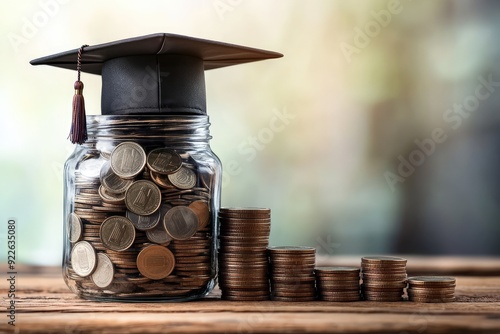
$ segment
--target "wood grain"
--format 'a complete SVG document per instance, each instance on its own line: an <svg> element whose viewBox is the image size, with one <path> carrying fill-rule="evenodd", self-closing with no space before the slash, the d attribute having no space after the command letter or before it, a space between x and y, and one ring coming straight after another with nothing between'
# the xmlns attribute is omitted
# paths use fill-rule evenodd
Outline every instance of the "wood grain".
<svg viewBox="0 0 500 334"><path fill-rule="evenodd" d="M9 326L4 319L0 324L0 333L56 333L263 333L276 332L343 333L500 333L500 276L457 276L457 302L445 304L420 304L409 302L386 303L366 302L339 303L329 302L286 303L282 302L235 302L221 301L217 296L217 292L202 300L182 303L130 303L96 302L76 298L66 287L57 268L30 268L18 274L17 281L16 327ZM3 301L7 301L7 286L2 282L0 291Z"/></svg>

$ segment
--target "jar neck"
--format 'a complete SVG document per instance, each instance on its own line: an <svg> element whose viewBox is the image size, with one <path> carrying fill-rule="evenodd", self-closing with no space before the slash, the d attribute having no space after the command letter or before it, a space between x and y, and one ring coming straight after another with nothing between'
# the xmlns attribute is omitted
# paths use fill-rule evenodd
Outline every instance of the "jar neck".
<svg viewBox="0 0 500 334"><path fill-rule="evenodd" d="M97 143L106 142L112 142L116 143L126 141L134 141L146 143L163 143L167 146L182 149L188 149L195 150L208 148L211 137L209 131L209 117L205 115L139 115L135 116L127 115L89 115L87 118L87 124L88 140L81 146L86 146L95 147Z"/></svg>

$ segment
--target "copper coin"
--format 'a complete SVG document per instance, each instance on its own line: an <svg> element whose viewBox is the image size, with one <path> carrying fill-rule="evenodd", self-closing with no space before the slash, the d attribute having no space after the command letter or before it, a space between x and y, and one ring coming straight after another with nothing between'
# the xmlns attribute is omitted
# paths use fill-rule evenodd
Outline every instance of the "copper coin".
<svg viewBox="0 0 500 334"><path fill-rule="evenodd" d="M379 274L363 273L362 276L363 279L377 281L375 280L390 281L405 281L407 278L406 272L405 274Z"/></svg>
<svg viewBox="0 0 500 334"><path fill-rule="evenodd" d="M147 165L153 172L166 175L174 173L180 169L182 165L182 157L173 150L165 148L158 148L151 151L147 156Z"/></svg>
<svg viewBox="0 0 500 334"><path fill-rule="evenodd" d="M316 297L274 297L271 299L275 301L290 302L305 302L312 301L316 300Z"/></svg>
<svg viewBox="0 0 500 334"><path fill-rule="evenodd" d="M150 171L150 172L149 176L152 181L160 187L164 189L170 189L175 188L170 182L167 175L163 175ZM178 194L174 196L177 198L178 196ZM163 197L166 199L167 197L168 196Z"/></svg>
<svg viewBox="0 0 500 334"><path fill-rule="evenodd" d="M174 269L175 265L175 258L171 251L165 247L157 245L153 245L145 248L141 251L137 257L137 267L139 271L142 275L154 280L162 279L170 275Z"/></svg>
<svg viewBox="0 0 500 334"><path fill-rule="evenodd" d="M104 245L108 248L115 251L122 251L128 249L134 243L135 235L135 229L133 225L128 218L120 216L113 216L106 219L102 224L100 228L100 237Z"/></svg>
<svg viewBox="0 0 500 334"><path fill-rule="evenodd" d="M198 218L196 214L193 210L188 207L184 206L176 206L171 209L165 214L163 223L165 228L167 232L173 239L180 240L185 240L191 238L196 232L198 228Z"/></svg>
<svg viewBox="0 0 500 334"><path fill-rule="evenodd" d="M432 276L413 276L415 277L410 277L408 278L408 282L412 287L415 286L429 287L454 286L456 282L456 279L452 277Z"/></svg>
<svg viewBox="0 0 500 334"><path fill-rule="evenodd" d="M400 288L404 288L407 286L406 282L392 281L394 282L374 281L363 281L363 287L366 288L371 288L373 287L382 289L383 288L389 288L393 289Z"/></svg>
<svg viewBox="0 0 500 334"><path fill-rule="evenodd" d="M403 265L407 263L407 260L403 258L398 257L386 256L368 256L366 257L362 257L362 264L366 264L387 265L392 265L394 264Z"/></svg>
<svg viewBox="0 0 500 334"><path fill-rule="evenodd" d="M320 276L359 276L360 270L360 268L356 267L336 266L333 266L329 267L316 267L315 269L315 273Z"/></svg>
<svg viewBox="0 0 500 334"><path fill-rule="evenodd" d="M359 301L361 300L360 296L354 296L344 297L342 296L338 297L320 296L319 299L323 301L332 302L352 302Z"/></svg>
<svg viewBox="0 0 500 334"><path fill-rule="evenodd" d="M209 208L206 202L204 201L193 201L188 207L197 215L199 223L198 228L198 229L202 229L208 225L210 221L210 213Z"/></svg>
<svg viewBox="0 0 500 334"><path fill-rule="evenodd" d="M246 301L244 302L251 301L263 301L268 300L270 299L268 295L256 296L235 296L225 295L223 294L221 298L225 300L234 301Z"/></svg>

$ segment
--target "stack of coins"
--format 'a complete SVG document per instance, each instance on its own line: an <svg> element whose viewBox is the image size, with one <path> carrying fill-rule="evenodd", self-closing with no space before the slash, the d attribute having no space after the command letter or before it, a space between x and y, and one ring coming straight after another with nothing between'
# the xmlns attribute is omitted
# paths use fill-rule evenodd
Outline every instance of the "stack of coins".
<svg viewBox="0 0 500 334"><path fill-rule="evenodd" d="M270 232L270 209L264 208L221 208L219 212L220 231L219 266L219 284L222 294L222 298L228 300L252 301L269 300L268 264L266 251Z"/></svg>
<svg viewBox="0 0 500 334"><path fill-rule="evenodd" d="M318 296L320 300L340 302L360 301L360 287L359 283L360 277L360 269L356 267L318 267L315 269L317 292L318 290Z"/></svg>
<svg viewBox="0 0 500 334"><path fill-rule="evenodd" d="M272 299L278 301L311 301L316 299L315 278L314 272L315 264L315 248L309 247L302 247L285 246L281 247L268 247L270 266Z"/></svg>
<svg viewBox="0 0 500 334"><path fill-rule="evenodd" d="M88 150L87 155L75 168L74 198L72 209L68 214L66 230L70 246L66 273L76 288L76 293L82 296L105 298L109 295L114 298L169 297L189 297L207 291L209 283L215 276L212 230L211 222L212 216L210 207L213 179L213 173L195 161L188 153L179 154L173 150L161 147L144 147L134 142L123 142L110 151Z"/></svg>
<svg viewBox="0 0 500 334"><path fill-rule="evenodd" d="M374 256L372 257L363 257L361 265L362 267L362 293L365 300L385 302L392 302L401 301L406 285L407 274L406 273L406 266L407 260L399 257Z"/></svg>
<svg viewBox="0 0 500 334"><path fill-rule="evenodd" d="M407 291L409 300L414 302L429 303L440 303L453 302L455 299L454 292L455 294L456 279L452 277L426 276L419 276L417 277L412 277L408 278L408 283L409 285Z"/></svg>

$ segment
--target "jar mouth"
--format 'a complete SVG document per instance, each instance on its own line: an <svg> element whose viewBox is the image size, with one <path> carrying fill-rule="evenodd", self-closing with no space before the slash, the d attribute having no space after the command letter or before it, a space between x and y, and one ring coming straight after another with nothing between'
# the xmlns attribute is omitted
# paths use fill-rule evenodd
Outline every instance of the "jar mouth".
<svg viewBox="0 0 500 334"><path fill-rule="evenodd" d="M87 122L88 142L94 142L99 140L108 139L115 141L130 140L138 139L143 140L161 140L174 143L199 144L207 144L211 137L209 131L210 124L208 115L164 115L87 115Z"/></svg>

